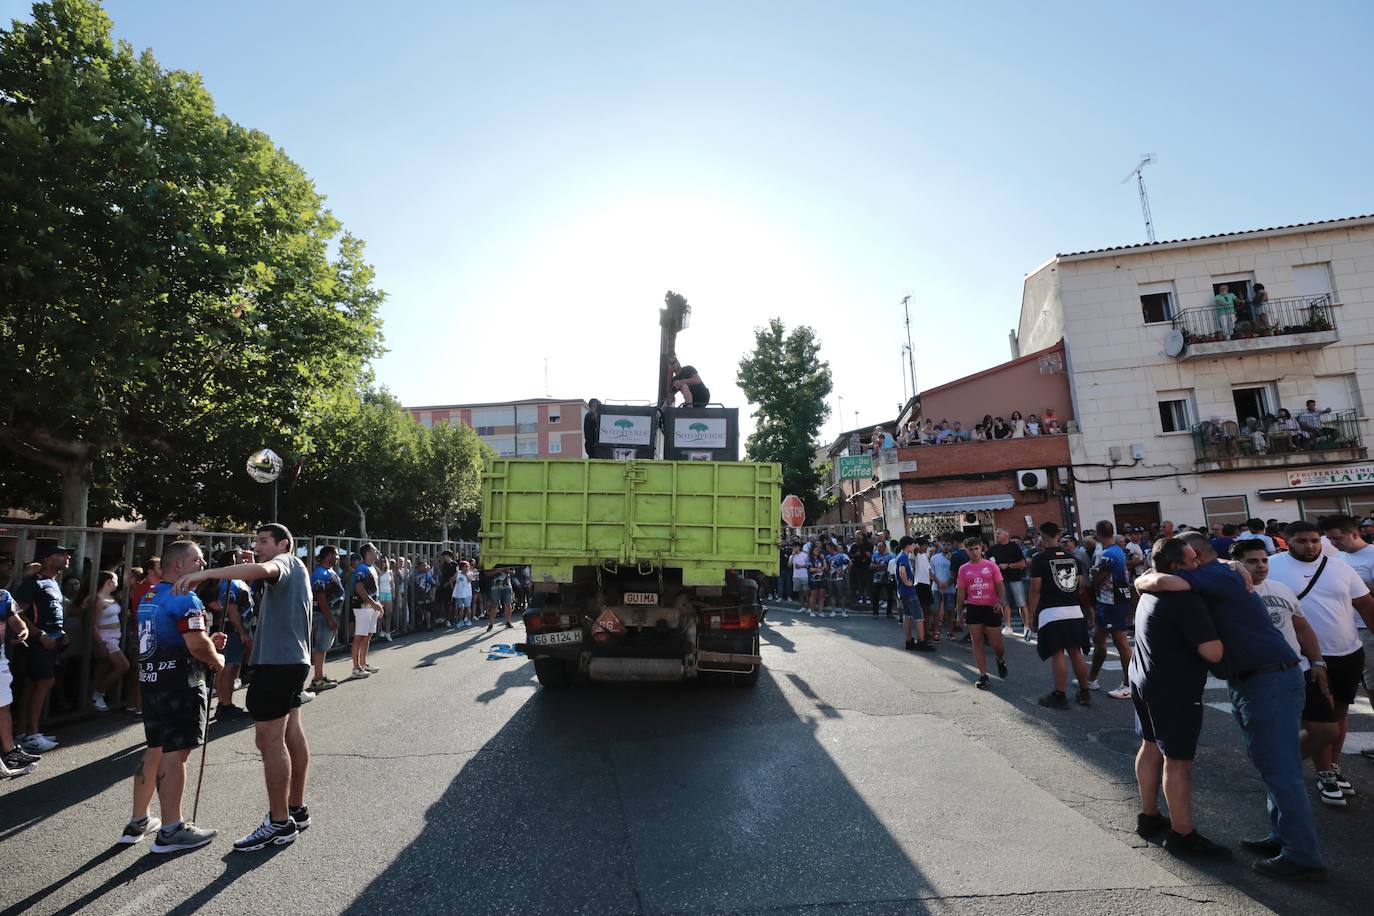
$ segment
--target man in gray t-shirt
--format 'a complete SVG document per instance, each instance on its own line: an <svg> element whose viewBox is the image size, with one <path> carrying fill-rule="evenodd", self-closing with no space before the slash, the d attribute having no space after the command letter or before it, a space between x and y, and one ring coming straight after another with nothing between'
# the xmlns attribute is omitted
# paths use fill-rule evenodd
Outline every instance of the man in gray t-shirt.
<svg viewBox="0 0 1374 916"><path fill-rule="evenodd" d="M238 579L250 582L262 580L266 584L259 606L252 661L256 668L244 703L256 726L256 744L262 754L270 809L261 826L234 844L236 851L250 851L293 842L298 831L311 825L303 797L309 758L308 746L300 724L301 695L309 672L309 649L312 612L312 596L307 569L295 555L290 530L277 522L258 527L255 537L256 562L199 571L182 577L175 585L177 593L184 594L200 582L211 579Z"/></svg>

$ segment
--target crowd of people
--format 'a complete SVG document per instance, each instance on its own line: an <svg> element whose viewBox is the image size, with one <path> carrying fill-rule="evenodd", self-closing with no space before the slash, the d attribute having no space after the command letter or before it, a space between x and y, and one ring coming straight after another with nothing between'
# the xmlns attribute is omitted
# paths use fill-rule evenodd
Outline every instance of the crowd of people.
<svg viewBox="0 0 1374 916"><path fill-rule="evenodd" d="M1287 408L1280 408L1277 414L1266 414L1262 417L1247 417L1242 424L1224 420L1219 416L1213 416L1201 426L1201 431L1210 445L1233 455L1248 453L1261 454L1302 451L1338 443L1341 439L1340 427L1332 424L1332 408L1318 408L1316 400L1307 400L1304 410L1293 416Z"/></svg>
<svg viewBox="0 0 1374 916"><path fill-rule="evenodd" d="M1046 407L1042 414L1031 413L1024 415L1018 410L1012 411L1008 417L987 415L970 427L959 420L926 418L922 421L912 420L896 431L883 426L875 427L865 445L865 450L874 455L884 448L958 444L962 442L1013 439L1063 434L1065 430L1052 407Z"/></svg>
<svg viewBox="0 0 1374 916"><path fill-rule="evenodd" d="M0 555L0 626L4 647L0 654L0 777L20 776L34 771L45 754L59 747L59 739L44 729L45 715L75 710L70 698L86 677L90 685L92 709L107 714L121 699L125 712L149 722L148 665L170 633L162 635L139 616L188 571L192 555L179 547L180 566L170 567L169 550L134 567L127 612L120 602L120 575L111 569L95 572L88 595L82 595L82 578L71 571L72 548L44 543L16 577L11 556ZM478 559L444 550L437 556L385 557L369 542L352 553L327 544L318 548L306 583L309 607L306 661L314 675L296 692L301 705L339 683L325 674L326 656L341 637L351 642L350 678L364 679L380 671L368 655L373 638L391 641L396 633L438 628L457 629L478 626L486 617L486 632L515 626L511 615L527 608L531 586L528 567L483 569ZM263 567L273 548L255 544L216 550L193 593L204 620L195 626L216 635L213 677L205 681L208 714L221 721L254 717L250 693L275 651L263 619L271 585ZM76 650L82 638L90 638L91 669L84 672L86 654ZM198 645L198 665L210 666L207 645ZM246 698L245 707L235 703L235 693ZM194 556L206 563L198 545Z"/></svg>
<svg viewBox="0 0 1374 916"><path fill-rule="evenodd" d="M1248 519L1244 525L1217 523L1207 531L1166 521L1147 530L1102 521L1076 538L1050 521L1019 539L998 528L990 545L980 536L891 536L886 530L843 539L836 534L784 539L778 575L768 585L770 598L797 603L792 612L830 618L864 610L901 621L904 648L927 653L959 635L972 649L978 690L992 689L987 647L999 680L1009 677L1004 638L1020 634L1050 666L1050 690L1038 702L1051 710L1090 706L1113 644L1123 679L1107 696L1132 703L1139 745L1135 769L1140 792L1139 835L1182 857L1225 858L1232 850L1202 835L1192 822L1190 775L1203 723L1202 696L1210 674L1226 683L1248 753L1268 793L1269 834L1239 843L1259 856L1253 868L1271 878L1302 880L1324 875L1302 760L1312 761L1316 797L1326 806L1343 807L1357 791L1340 767L1351 704L1374 683L1363 640L1374 625L1374 519L1332 515L1315 522ZM1070 673L1078 685L1070 700Z"/></svg>

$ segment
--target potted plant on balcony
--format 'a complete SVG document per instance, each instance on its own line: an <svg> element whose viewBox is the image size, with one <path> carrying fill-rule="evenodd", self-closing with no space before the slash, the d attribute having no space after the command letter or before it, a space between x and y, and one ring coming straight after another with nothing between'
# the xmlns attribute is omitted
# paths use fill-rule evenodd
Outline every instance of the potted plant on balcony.
<svg viewBox="0 0 1374 916"><path fill-rule="evenodd" d="M1329 320L1325 314L1314 310L1306 325L1304 325L1303 330L1309 332L1319 332L1331 330L1331 325Z"/></svg>

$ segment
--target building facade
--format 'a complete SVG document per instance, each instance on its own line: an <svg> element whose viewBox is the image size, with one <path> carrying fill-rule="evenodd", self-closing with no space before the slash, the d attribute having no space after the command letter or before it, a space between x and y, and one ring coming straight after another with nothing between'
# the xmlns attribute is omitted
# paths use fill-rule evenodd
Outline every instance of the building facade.
<svg viewBox="0 0 1374 916"><path fill-rule="evenodd" d="M1024 351L1064 342L1077 430L1068 437L1081 525L1105 518L1139 526L1166 519L1197 526L1242 521L1250 517L1288 521L1343 511L1362 516L1374 513L1374 474L1363 439L1369 426L1364 405L1374 403L1374 215L1127 247L1057 255L1026 277L1016 340ZM1317 408L1296 431L1281 421L1284 410L1296 420L1310 399Z"/></svg>
<svg viewBox="0 0 1374 916"><path fill-rule="evenodd" d="M416 407L406 408L418 424L427 427L440 423L460 422L474 429L482 440L503 457L584 457L582 422L587 410L585 401L543 398L504 402Z"/></svg>
<svg viewBox="0 0 1374 916"><path fill-rule="evenodd" d="M832 480L832 492L839 495L839 505L820 520L820 524L857 523L871 530L951 536L978 534L989 539L996 528L1005 528L1020 537L1047 520L1063 525L1074 516L1074 491L1068 435L1048 435L873 450L874 472L870 478ZM1064 429L1075 425L1063 344L1056 344L923 392L909 403L895 426L931 418L936 424L960 421L963 429L971 430L986 416L1008 418L1017 410L1025 417L1053 414ZM868 429L843 435L830 448L830 458L837 469L843 458L863 450Z"/></svg>

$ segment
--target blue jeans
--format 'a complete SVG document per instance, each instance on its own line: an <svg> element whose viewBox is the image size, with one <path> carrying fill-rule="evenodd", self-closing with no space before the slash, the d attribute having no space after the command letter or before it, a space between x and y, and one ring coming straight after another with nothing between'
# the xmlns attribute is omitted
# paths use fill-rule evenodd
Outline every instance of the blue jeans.
<svg viewBox="0 0 1374 916"><path fill-rule="evenodd" d="M903 595L901 598L902 613L904 617L909 617L914 621L918 622L923 620L924 614L916 593L908 595Z"/></svg>
<svg viewBox="0 0 1374 916"><path fill-rule="evenodd" d="M1270 838L1282 841L1282 856L1300 865L1319 867L1324 864L1319 849L1306 786L1299 741L1301 715L1305 702L1305 683L1302 671L1296 667L1285 671L1257 674L1239 682L1232 680L1229 684L1234 716L1241 727L1247 750L1268 792L1267 806L1271 823Z"/></svg>

